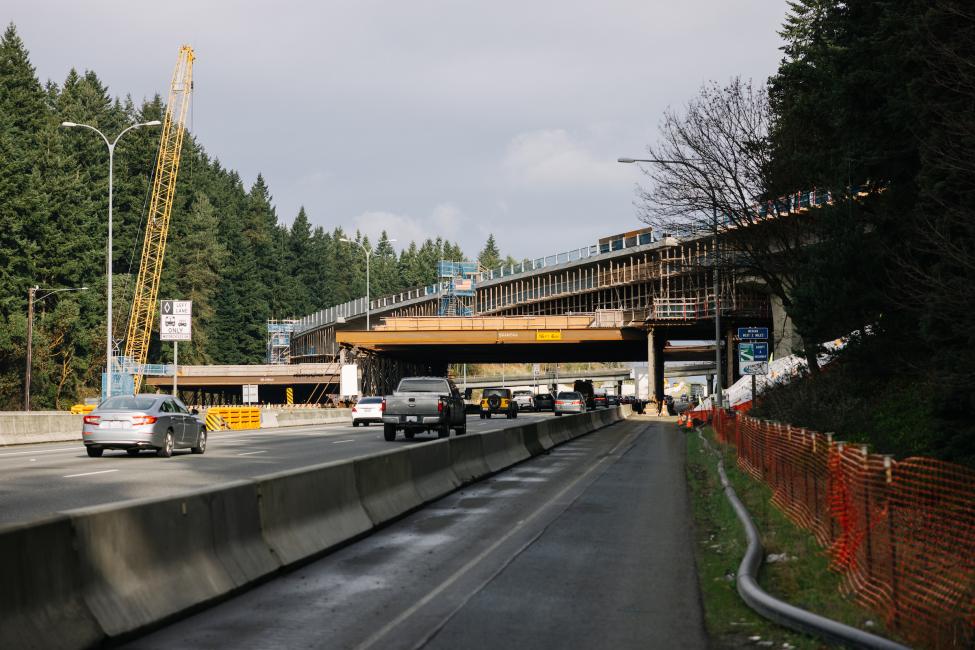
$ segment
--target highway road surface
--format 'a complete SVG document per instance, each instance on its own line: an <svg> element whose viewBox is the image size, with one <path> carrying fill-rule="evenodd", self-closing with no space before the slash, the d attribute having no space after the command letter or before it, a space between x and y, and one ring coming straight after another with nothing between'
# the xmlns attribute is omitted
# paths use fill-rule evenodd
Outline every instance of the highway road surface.
<svg viewBox="0 0 975 650"><path fill-rule="evenodd" d="M399 434L396 442L385 442L380 425L353 428L350 424L323 424L319 425L248 431L210 431L206 455L194 455L188 450L177 451L171 459L159 458L148 451L132 458L123 451L107 450L102 458L89 458L81 441L0 447L0 524L29 521L60 511L127 500L169 495L237 480L389 450L399 445L410 444ZM468 435L520 425L551 414L522 413L515 419L495 418L484 420L468 415ZM415 442L437 439L434 433L417 435Z"/></svg>
<svg viewBox="0 0 975 650"><path fill-rule="evenodd" d="M637 416L578 439L440 499L361 540L226 601L128 643L130 648L266 649L271 648L430 648L434 649L707 648L694 561L690 511L684 473L684 435L670 423Z"/></svg>

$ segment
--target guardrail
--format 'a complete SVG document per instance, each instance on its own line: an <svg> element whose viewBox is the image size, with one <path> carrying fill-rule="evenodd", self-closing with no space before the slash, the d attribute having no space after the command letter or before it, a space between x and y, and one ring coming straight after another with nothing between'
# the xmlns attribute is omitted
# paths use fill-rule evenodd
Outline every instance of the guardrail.
<svg viewBox="0 0 975 650"><path fill-rule="evenodd" d="M975 647L975 469L929 458L909 458L898 462L887 456L869 452L866 446L842 443L831 435L736 414L710 413L719 441L735 446L739 468L773 489L772 502L797 525L812 532L831 557L831 567L843 576L842 588L863 605L883 616L887 627L925 648ZM699 410L690 416L698 419L703 415Z"/></svg>

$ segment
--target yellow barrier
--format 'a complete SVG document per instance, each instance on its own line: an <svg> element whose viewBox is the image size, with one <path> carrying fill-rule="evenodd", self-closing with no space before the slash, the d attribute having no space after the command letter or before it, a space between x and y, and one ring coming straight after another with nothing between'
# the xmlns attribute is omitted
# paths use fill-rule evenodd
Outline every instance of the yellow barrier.
<svg viewBox="0 0 975 650"><path fill-rule="evenodd" d="M212 412L212 409L206 413L206 427L208 431L230 430L230 426L226 422L222 416Z"/></svg>
<svg viewBox="0 0 975 650"><path fill-rule="evenodd" d="M97 405L93 404L74 404L70 409L71 414L85 414L89 413L96 408Z"/></svg>
<svg viewBox="0 0 975 650"><path fill-rule="evenodd" d="M229 429L258 429L261 425L261 418L260 409L256 407L213 407L208 409L207 414L208 422L211 415L221 417Z"/></svg>

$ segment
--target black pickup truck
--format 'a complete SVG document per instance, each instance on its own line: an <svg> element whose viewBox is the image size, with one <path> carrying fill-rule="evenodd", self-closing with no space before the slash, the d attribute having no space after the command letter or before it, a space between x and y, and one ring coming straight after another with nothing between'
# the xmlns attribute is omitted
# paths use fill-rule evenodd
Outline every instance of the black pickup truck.
<svg viewBox="0 0 975 650"><path fill-rule="evenodd" d="M402 379L393 394L384 398L382 409L382 417L385 441L394 441L398 431L403 430L406 439L412 439L417 432L436 431L440 438L447 438L452 427L458 436L466 433L466 416L464 399L452 381L441 377L411 377Z"/></svg>

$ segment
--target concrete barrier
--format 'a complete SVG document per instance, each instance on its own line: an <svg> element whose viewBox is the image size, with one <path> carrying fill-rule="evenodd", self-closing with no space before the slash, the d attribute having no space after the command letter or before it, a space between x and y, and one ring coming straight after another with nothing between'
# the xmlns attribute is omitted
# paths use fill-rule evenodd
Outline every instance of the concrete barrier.
<svg viewBox="0 0 975 650"><path fill-rule="evenodd" d="M209 496L206 492L170 498L145 500L123 505L114 504L70 512L85 589L85 601L107 636L113 637L134 631L227 593L240 585L232 579L218 558L215 548Z"/></svg>
<svg viewBox="0 0 975 650"><path fill-rule="evenodd" d="M362 505L374 525L380 525L397 517L421 505L423 501L415 487L410 456L400 449L356 459L352 461L355 472L356 484Z"/></svg>
<svg viewBox="0 0 975 650"><path fill-rule="evenodd" d="M331 548L371 529L374 525L361 503L357 489L353 463L337 462L271 475L257 479L261 519L265 541L283 565L301 561Z"/></svg>
<svg viewBox="0 0 975 650"><path fill-rule="evenodd" d="M404 451L409 456L412 469L414 486L421 499L425 502L434 500L451 492L463 483L455 472L451 460L450 445L437 442L408 445Z"/></svg>
<svg viewBox="0 0 975 650"><path fill-rule="evenodd" d="M9 525L0 528L0 648L22 649L77 648L93 646L103 638L102 630L83 599L84 588L70 518L62 515L26 524Z"/></svg>
<svg viewBox="0 0 975 650"><path fill-rule="evenodd" d="M547 450L558 441L571 439L625 418L630 410L626 407L532 423L506 430L401 446L376 455L279 473L184 495L83 509L34 523L0 528L0 648L88 647L149 626L245 586L284 567L321 554L448 492Z"/></svg>
<svg viewBox="0 0 975 650"><path fill-rule="evenodd" d="M0 446L44 442L68 441L72 440L81 441L82 435L83 415L56 411L47 411L43 412L0 412Z"/></svg>
<svg viewBox="0 0 975 650"><path fill-rule="evenodd" d="M481 435L485 461L492 473L497 472L532 457L524 443L523 428L531 428L530 424L529 427L515 427L487 433Z"/></svg>
<svg viewBox="0 0 975 650"><path fill-rule="evenodd" d="M469 434L463 436L450 438L448 442L452 467L462 484L471 483L491 473L491 470L484 459L483 435Z"/></svg>
<svg viewBox="0 0 975 650"><path fill-rule="evenodd" d="M289 409L275 410L267 409L263 411L266 419L262 420L262 428L270 428L334 423L339 422L351 423L351 409Z"/></svg>

